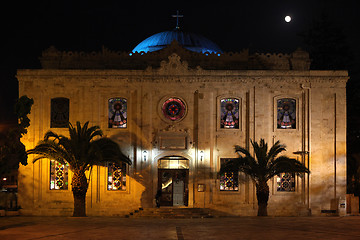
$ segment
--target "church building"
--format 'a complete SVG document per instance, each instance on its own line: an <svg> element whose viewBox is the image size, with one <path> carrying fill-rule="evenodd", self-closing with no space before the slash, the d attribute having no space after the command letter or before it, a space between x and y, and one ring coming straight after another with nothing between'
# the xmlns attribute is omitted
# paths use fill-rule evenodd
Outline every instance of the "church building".
<svg viewBox="0 0 360 240"><path fill-rule="evenodd" d="M88 216L122 216L140 207L155 208L154 198L158 189L162 189L161 206L192 208L208 208L239 216L254 216L258 213L255 186L247 176L236 172L219 173L220 167L230 159L238 157L233 146L240 145L252 151L251 140L259 141L263 137L270 146L278 140L287 147L286 155L297 159L310 169L311 173L298 175L283 173L269 181L270 191L268 214L274 216L296 216L321 215L322 210L339 210L345 206L339 203L346 195L346 83L349 77L347 71L310 70L311 61L307 52L298 49L289 54L251 53L246 49L240 52L223 52L219 46L203 36L176 29L152 35L139 44L130 52L117 52L104 48L98 52L59 51L54 46L45 50L40 58L42 69L18 69L19 96L26 95L35 101L30 116L31 124L26 135L22 139L27 149L33 148L48 130L64 135L68 134L67 124L78 121L100 126L105 136L117 142L122 150L132 161L132 165L119 165L96 166L87 175L90 179L86 200ZM38 215L71 216L73 209L73 198L71 188L72 173L67 166L51 160L42 160L32 163L33 156L29 155L29 165L20 167L19 172L18 196L23 215Z"/></svg>

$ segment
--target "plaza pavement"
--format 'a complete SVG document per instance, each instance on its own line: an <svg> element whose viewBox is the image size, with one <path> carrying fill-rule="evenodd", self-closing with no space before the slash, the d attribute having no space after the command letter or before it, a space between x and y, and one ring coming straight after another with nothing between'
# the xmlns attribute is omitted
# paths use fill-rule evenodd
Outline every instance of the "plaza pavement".
<svg viewBox="0 0 360 240"><path fill-rule="evenodd" d="M263 240L272 239L360 239L360 216L336 217L230 217L218 218L174 219L127 218L111 217L89 217L83 218L61 217L22 217L0 217L0 240L33 239L118 239L133 239L139 240L144 239L148 240L153 239L172 239L176 240L191 239L199 240L206 239L218 239L222 240L231 239L259 239Z"/></svg>

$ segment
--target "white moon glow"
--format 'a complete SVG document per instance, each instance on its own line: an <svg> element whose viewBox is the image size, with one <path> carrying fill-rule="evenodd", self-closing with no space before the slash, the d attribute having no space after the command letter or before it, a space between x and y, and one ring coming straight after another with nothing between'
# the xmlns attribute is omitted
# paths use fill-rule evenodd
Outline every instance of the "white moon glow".
<svg viewBox="0 0 360 240"><path fill-rule="evenodd" d="M286 16L285 19L286 22L290 22L291 21L291 17L290 16Z"/></svg>

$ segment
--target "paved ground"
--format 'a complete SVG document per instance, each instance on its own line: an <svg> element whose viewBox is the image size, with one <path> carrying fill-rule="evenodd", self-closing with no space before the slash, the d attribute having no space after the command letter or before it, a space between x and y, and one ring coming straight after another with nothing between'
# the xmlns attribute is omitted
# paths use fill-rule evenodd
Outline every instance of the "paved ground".
<svg viewBox="0 0 360 240"><path fill-rule="evenodd" d="M250 217L228 218L188 219L135 219L108 217L92 217L82 218L60 217L0 217L0 240L15 239L126 239L144 239L148 240L153 239L194 239L198 240L207 239L219 239L223 240L230 239L259 239L263 240L274 239L360 239L360 217L350 217Z"/></svg>

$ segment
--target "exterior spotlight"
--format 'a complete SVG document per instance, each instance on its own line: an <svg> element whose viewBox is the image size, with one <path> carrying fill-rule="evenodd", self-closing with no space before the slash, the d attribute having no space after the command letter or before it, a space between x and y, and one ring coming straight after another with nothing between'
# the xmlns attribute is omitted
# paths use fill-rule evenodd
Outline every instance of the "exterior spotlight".
<svg viewBox="0 0 360 240"><path fill-rule="evenodd" d="M200 161L203 161L204 159L204 152L202 149L199 154L200 157Z"/></svg>
<svg viewBox="0 0 360 240"><path fill-rule="evenodd" d="M148 153L145 149L143 152L143 161L146 162L148 157Z"/></svg>

